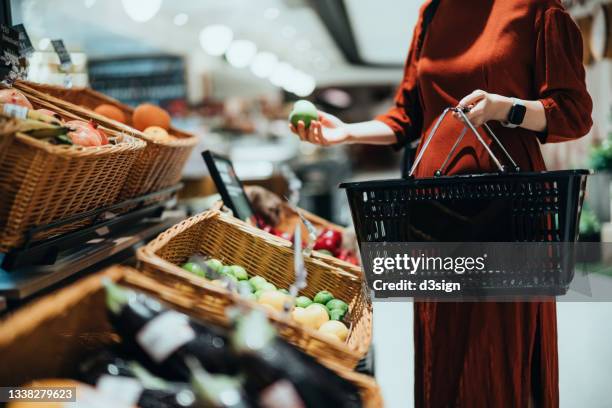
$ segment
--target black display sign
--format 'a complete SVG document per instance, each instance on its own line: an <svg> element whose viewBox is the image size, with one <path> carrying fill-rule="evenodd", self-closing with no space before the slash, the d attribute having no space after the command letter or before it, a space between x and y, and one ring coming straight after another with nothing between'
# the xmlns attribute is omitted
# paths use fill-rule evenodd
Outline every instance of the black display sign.
<svg viewBox="0 0 612 408"><path fill-rule="evenodd" d="M51 41L53 47L59 58L60 64L60 69L63 71L67 71L72 67L72 62L71 57L64 44L63 40L59 39Z"/></svg>
<svg viewBox="0 0 612 408"><path fill-rule="evenodd" d="M22 57L26 57L32 54L35 50L33 46L25 28L23 24L19 24L12 27L17 31L19 35L20 47L20 52Z"/></svg>
<svg viewBox="0 0 612 408"><path fill-rule="evenodd" d="M4 25L0 25L0 47L2 54L0 57L0 75L2 82L10 84L17 79L25 77L25 59L20 59L21 54L20 49L19 32L11 27Z"/></svg>
<svg viewBox="0 0 612 408"><path fill-rule="evenodd" d="M201 153L225 206L232 210L234 216L245 221L249 220L253 220L254 213L240 180L237 176L230 160L207 150Z"/></svg>

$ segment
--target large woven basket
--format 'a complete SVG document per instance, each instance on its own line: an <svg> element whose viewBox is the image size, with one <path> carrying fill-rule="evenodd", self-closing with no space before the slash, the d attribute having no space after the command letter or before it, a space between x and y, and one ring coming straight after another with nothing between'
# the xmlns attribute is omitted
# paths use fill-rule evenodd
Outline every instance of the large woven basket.
<svg viewBox="0 0 612 408"><path fill-rule="evenodd" d="M185 271L180 266L192 255L198 253L218 258L224 263L241 265L252 275L260 275L280 288L288 288L294 281L293 263L294 259L291 243L253 227L235 218L217 211L208 211L181 222L163 233L147 245L138 250L137 255L143 271L169 286L182 289L182 296L193 301L193 307L222 321L226 318L224 311L226 306L237 303L250 307L257 307L257 303L246 301L209 281ZM315 259L305 258L305 265L308 272L307 287L300 293L312 298L319 291L328 290L349 304L350 332L346 343L331 340L314 330L305 328L288 318L276 313L268 313L279 326L281 335L290 342L323 362L354 368L370 348L372 324L372 305L363 280Z"/></svg>
<svg viewBox="0 0 612 408"><path fill-rule="evenodd" d="M70 286L49 295L20 310L0 323L0 356L2 356L2 370L0 370L0 383L4 386L15 386L43 378L66 378L75 377L78 365L86 358L119 341L119 337L109 322L104 301L104 292L101 282L104 277L152 294L173 307L202 320L212 322L207 315L191 309L190 301L182 296L180 291L167 287L132 269L123 267L112 267L102 272L83 279ZM383 405L380 391L375 381L370 377L355 373L341 367L330 367L343 377L354 383L360 390L365 406L369 408L377 408Z"/></svg>
<svg viewBox="0 0 612 408"><path fill-rule="evenodd" d="M107 127L134 135L146 142L146 148L141 151L138 159L134 164L129 177L121 193L122 198L131 198L160 190L177 184L180 180L183 168L192 150L198 142L198 137L171 127L169 133L176 137L170 141L155 141L141 132L131 127L132 108L114 99L88 88L75 88L67 89L55 86L22 81L18 81L14 86L25 94L28 98L32 96L46 100L63 109L84 118L92 118ZM98 114L92 111L101 104L108 104L113 105L123 111L127 119L127 125Z"/></svg>
<svg viewBox="0 0 612 408"><path fill-rule="evenodd" d="M33 227L45 225L76 214L116 203L121 190L136 159L145 146L144 142L133 137L113 130L102 128L108 135L117 137L121 143L96 147L86 147L54 145L18 132L6 137L11 141L2 150L0 168L0 252L4 252L21 245L24 241L26 232ZM85 220L50 229L32 238L41 239L76 229L91 221ZM77 119L78 117L49 103L31 98L34 107L52 109L66 119Z"/></svg>

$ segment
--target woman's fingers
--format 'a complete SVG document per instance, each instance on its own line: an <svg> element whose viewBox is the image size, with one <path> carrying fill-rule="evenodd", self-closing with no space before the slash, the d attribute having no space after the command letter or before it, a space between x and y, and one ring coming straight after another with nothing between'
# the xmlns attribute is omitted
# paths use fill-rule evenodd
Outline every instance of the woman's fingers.
<svg viewBox="0 0 612 408"><path fill-rule="evenodd" d="M308 133L305 126L304 122L301 120L299 121L298 122L298 129L297 127L298 133L299 135L302 140L308 140Z"/></svg>
<svg viewBox="0 0 612 408"><path fill-rule="evenodd" d="M475 127L479 127L486 121L485 117L486 101L485 99L481 99L470 111L466 113L466 116Z"/></svg>
<svg viewBox="0 0 612 408"><path fill-rule="evenodd" d="M466 96L459 102L458 106L461 107L466 107L470 105L474 105L481 100L486 97L486 92L478 89Z"/></svg>

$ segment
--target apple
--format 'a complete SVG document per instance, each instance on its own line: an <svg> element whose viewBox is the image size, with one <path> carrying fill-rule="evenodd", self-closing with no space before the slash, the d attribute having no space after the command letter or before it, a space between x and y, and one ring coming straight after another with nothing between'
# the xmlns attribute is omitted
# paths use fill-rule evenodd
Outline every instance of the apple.
<svg viewBox="0 0 612 408"><path fill-rule="evenodd" d="M306 129L310 126L311 121L315 121L318 120L318 113L317 109L314 104L306 100L300 100L295 103L292 111L289 116L289 120L297 129L298 123L300 120L304 122Z"/></svg>

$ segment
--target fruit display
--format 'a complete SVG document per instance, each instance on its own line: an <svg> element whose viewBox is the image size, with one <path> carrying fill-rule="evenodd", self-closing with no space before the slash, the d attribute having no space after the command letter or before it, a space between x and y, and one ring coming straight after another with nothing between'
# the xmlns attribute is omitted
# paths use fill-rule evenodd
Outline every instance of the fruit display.
<svg viewBox="0 0 612 408"><path fill-rule="evenodd" d="M116 142L109 139L105 132L93 121L73 120L65 121L54 111L47 109L34 109L25 95L15 89L1 89L0 94L0 107L4 116L15 117L21 120L18 131L39 139L43 139L53 144L73 145L84 147L94 147Z"/></svg>
<svg viewBox="0 0 612 408"><path fill-rule="evenodd" d="M359 266L360 262L355 251L342 247L342 234L339 230L330 228L323 228L319 233L315 241L313 249L326 254L326 255L333 256L343 261ZM262 216L256 215L257 225L259 225L261 229L271 234L293 242L293 235L282 231L266 223ZM308 242L303 241L302 245L305 247Z"/></svg>
<svg viewBox="0 0 612 408"><path fill-rule="evenodd" d="M314 104L306 100L300 100L295 103L292 111L289 116L289 121L297 128L299 121L303 121L306 128L310 126L311 121L315 121L318 120L318 113L317 109Z"/></svg>
<svg viewBox="0 0 612 408"><path fill-rule="evenodd" d="M256 302L265 310L275 313L288 312L295 321L308 328L331 334L342 333L335 338L341 341L345 341L348 333L348 329L343 321L347 315L349 308L347 303L339 299L334 298L333 294L325 290L320 291L311 299L304 295L298 296L294 299L286 288L277 288L273 283L269 282L263 277L257 275L250 277L244 267L237 265L224 265L219 259L209 258L194 254L182 267L186 271L209 280L214 284L237 293L244 298ZM331 331L327 329L320 330L323 324L331 320L338 322L335 326L342 325L346 331Z"/></svg>

